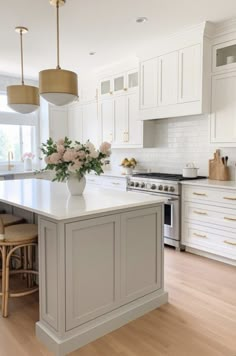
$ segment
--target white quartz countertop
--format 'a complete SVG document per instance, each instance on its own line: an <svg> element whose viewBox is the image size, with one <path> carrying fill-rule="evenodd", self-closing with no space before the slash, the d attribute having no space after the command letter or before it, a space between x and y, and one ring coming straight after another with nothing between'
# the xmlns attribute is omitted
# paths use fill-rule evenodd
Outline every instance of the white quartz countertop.
<svg viewBox="0 0 236 356"><path fill-rule="evenodd" d="M110 189L104 189L87 186L82 196L70 196L65 183L52 182L40 179L18 179L20 180L0 181L0 201L44 216L58 220L62 220L91 215L115 211L129 208L140 207L152 204L156 204L164 202L166 198L156 197L151 195L139 193L118 191Z"/></svg>
<svg viewBox="0 0 236 356"><path fill-rule="evenodd" d="M206 179L199 179L197 180L192 180L182 181L181 184L186 185L200 186L204 187L219 188L223 188L227 189L236 190L236 182L234 181L222 181Z"/></svg>
<svg viewBox="0 0 236 356"><path fill-rule="evenodd" d="M5 171L1 171L0 169L0 176L16 175L27 174L32 174L36 172L32 170L33 171L16 171L12 170L8 171L9 170Z"/></svg>

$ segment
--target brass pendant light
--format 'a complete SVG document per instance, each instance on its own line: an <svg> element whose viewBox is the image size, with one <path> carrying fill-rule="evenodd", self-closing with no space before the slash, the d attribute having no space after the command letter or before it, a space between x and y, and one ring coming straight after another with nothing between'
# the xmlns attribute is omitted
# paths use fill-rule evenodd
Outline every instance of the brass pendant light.
<svg viewBox="0 0 236 356"><path fill-rule="evenodd" d="M61 69L60 65L59 50L59 7L65 5L65 0L50 0L50 5L56 6L57 14L57 65L56 69L50 69L44 70L39 73L39 91L41 96L47 101L57 106L62 106L68 104L72 102L78 98L78 91L77 74L71 71Z"/></svg>
<svg viewBox="0 0 236 356"><path fill-rule="evenodd" d="M26 85L24 83L24 78L23 55L23 40L22 38L23 34L27 33L28 29L24 27L15 27L15 31L20 34L21 59L21 85L12 85L7 87L7 92L8 106L15 111L19 113L25 114L33 112L38 109L39 105L39 91L37 87Z"/></svg>

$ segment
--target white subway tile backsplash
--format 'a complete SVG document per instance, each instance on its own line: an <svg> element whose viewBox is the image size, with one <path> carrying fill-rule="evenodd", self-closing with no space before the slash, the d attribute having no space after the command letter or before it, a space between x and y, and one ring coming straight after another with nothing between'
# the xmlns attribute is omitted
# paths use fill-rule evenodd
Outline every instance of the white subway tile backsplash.
<svg viewBox="0 0 236 356"><path fill-rule="evenodd" d="M158 147L149 149L113 149L111 159L112 168L117 169L124 157L135 157L138 162L138 168L143 169L151 169L151 171L165 172L170 173L182 173L182 168L189 162L194 162L196 166L200 168L199 174L204 175L208 175L208 160L213 157L213 154L217 148L221 149L221 154L229 156L229 162L236 162L236 148L221 148L217 145L213 145L209 143L209 119L207 115L202 115L200 116L196 116L158 120L156 122L156 131ZM233 166L232 171L232 179L234 179L234 174L235 170Z"/></svg>

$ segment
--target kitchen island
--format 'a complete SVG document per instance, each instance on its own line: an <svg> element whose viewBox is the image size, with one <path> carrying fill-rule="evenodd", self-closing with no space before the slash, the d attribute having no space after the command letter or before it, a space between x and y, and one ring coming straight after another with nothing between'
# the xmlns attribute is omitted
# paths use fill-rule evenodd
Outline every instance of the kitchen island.
<svg viewBox="0 0 236 356"><path fill-rule="evenodd" d="M168 296L164 290L163 269L163 211L165 198L129 192L124 192L107 189L98 189L87 186L83 195L76 197L70 197L65 184L33 179L0 182L0 207L6 211L25 217L30 222L37 221L39 230L39 263L40 285L40 319L36 326L36 334L45 345L58 356L64 355L150 311L167 302Z"/></svg>

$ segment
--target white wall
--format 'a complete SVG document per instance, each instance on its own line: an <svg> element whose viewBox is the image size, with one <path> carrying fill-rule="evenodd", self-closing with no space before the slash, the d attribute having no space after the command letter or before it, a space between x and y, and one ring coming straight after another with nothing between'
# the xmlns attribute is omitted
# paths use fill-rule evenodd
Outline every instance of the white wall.
<svg viewBox="0 0 236 356"><path fill-rule="evenodd" d="M137 159L138 163L138 168L149 169L157 172L182 173L182 168L189 162L194 162L196 166L200 168L199 174L204 175L208 175L208 162L209 158L213 158L213 153L219 146L209 144L209 120L207 115L203 115L199 116L193 116L160 120L156 120L156 134L158 138L158 147L151 149L113 149L111 159L111 165L114 170L120 169L119 164L125 156L129 158L133 157ZM235 165L236 159L236 148L222 148L221 151L222 155L226 155L229 157L230 163ZM234 179L235 168L233 166L231 176Z"/></svg>

